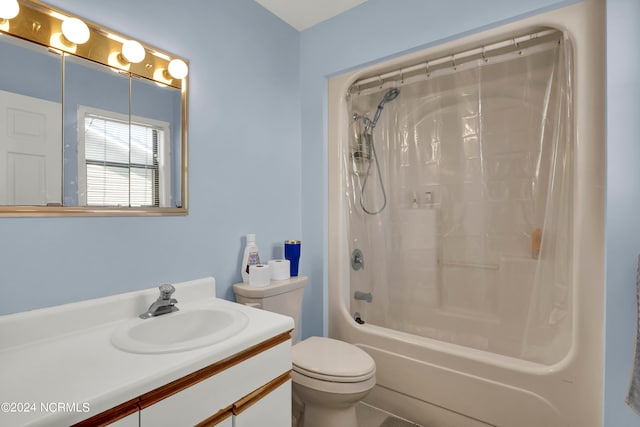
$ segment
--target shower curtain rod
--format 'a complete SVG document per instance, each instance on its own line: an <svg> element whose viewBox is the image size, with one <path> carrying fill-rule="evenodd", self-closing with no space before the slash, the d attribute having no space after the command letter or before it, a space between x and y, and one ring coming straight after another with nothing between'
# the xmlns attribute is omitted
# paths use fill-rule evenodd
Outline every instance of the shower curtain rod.
<svg viewBox="0 0 640 427"><path fill-rule="evenodd" d="M423 60L417 64L361 79L353 83L349 89L349 93L382 85L387 82L401 80L423 73L429 76L433 71L446 68L455 68L464 63L481 59L488 61L489 58L541 44L561 38L563 33L558 30L551 29L540 31L472 49L437 58L433 59Z"/></svg>

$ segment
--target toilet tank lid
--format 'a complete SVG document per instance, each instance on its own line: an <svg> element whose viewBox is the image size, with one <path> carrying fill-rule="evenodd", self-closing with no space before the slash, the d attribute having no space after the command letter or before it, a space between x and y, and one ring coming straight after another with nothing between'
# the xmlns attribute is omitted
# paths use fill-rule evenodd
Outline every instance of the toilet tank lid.
<svg viewBox="0 0 640 427"><path fill-rule="evenodd" d="M305 276L298 276L280 281L271 281L269 285L262 287L251 286L247 283L237 283L233 285L233 289L236 295L240 295L249 298L263 298L277 295L304 287L308 282L308 278Z"/></svg>
<svg viewBox="0 0 640 427"><path fill-rule="evenodd" d="M370 376L375 370L375 363L371 356L361 349L352 344L330 338L313 336L306 339L293 346L292 351L292 359L295 371L297 366L305 371L326 376L341 377L351 377Z"/></svg>

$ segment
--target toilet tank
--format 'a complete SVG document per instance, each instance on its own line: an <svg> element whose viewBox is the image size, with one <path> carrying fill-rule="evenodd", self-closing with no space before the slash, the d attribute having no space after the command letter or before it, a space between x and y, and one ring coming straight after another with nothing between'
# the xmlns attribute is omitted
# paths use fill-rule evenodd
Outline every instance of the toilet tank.
<svg viewBox="0 0 640 427"><path fill-rule="evenodd" d="M292 333L293 342L296 342L298 337L299 324L304 288L308 282L307 276L296 276L286 280L278 281L271 281L269 285L262 287L251 286L247 283L238 283L233 285L234 292L238 303L252 305L265 310L289 316L293 318L295 327Z"/></svg>

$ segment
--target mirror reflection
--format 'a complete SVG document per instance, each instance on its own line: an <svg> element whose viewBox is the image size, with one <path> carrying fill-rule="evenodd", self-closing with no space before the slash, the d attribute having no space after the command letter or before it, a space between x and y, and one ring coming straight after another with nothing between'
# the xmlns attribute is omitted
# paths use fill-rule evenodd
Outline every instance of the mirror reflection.
<svg viewBox="0 0 640 427"><path fill-rule="evenodd" d="M90 205L97 206L128 206L128 199L113 197L124 192L121 186L126 185L126 181L118 182L112 179L106 174L99 176L97 168L107 169L115 165L128 164L129 138L129 77L84 59L65 55L64 84L64 206Z"/></svg>
<svg viewBox="0 0 640 427"><path fill-rule="evenodd" d="M7 173L0 173L0 205L39 205L60 206L62 202L62 145L61 141L62 93L62 58L60 54L50 52L44 47L11 37L0 35L0 58L12 58L0 67L0 151L0 163Z"/></svg>
<svg viewBox="0 0 640 427"><path fill-rule="evenodd" d="M182 130L181 123L181 94L178 89L168 86L163 86L142 78L132 78L131 83L131 91L132 139L137 142L139 147L147 147L145 152L148 160L151 154L155 163L153 167L145 170L146 176L152 177L155 188L153 192L153 206L166 207L181 207L181 182L180 165L182 164L181 141Z"/></svg>
<svg viewBox="0 0 640 427"><path fill-rule="evenodd" d="M171 63L178 62L185 74L189 70L185 62L121 37L90 26L93 46L69 44L56 29L57 16L27 1L21 1L21 15L0 27L0 57L4 58L0 72L0 165L6 165L6 173L0 173L0 214L83 214L186 214L186 131L186 78L171 74ZM33 41L24 40L34 22L47 24L56 41L54 48L42 45L40 26ZM124 48L134 46L135 56ZM104 62L96 56L101 52L105 57ZM127 62L134 56L139 63Z"/></svg>

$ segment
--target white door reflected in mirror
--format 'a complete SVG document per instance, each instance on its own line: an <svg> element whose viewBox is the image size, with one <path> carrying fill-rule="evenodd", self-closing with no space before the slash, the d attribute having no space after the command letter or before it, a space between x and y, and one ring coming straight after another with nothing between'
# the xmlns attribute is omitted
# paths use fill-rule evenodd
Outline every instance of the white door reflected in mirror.
<svg viewBox="0 0 640 427"><path fill-rule="evenodd" d="M62 202L62 150L60 138L61 131L61 104L54 102L4 91L0 91L0 129L7 129L0 134L0 163L7 173L0 173L0 205L17 205L60 206Z"/></svg>

